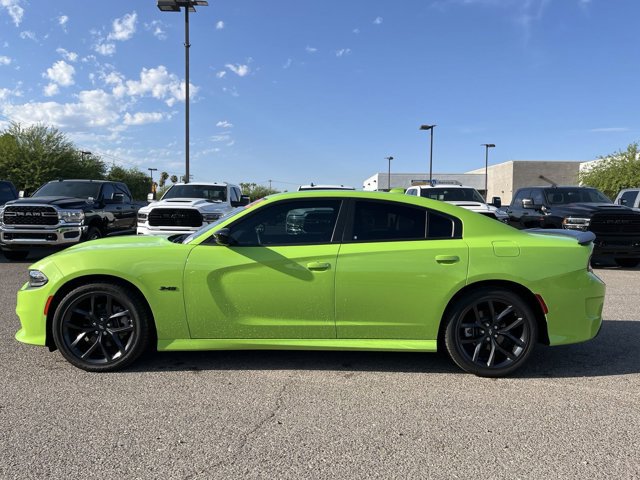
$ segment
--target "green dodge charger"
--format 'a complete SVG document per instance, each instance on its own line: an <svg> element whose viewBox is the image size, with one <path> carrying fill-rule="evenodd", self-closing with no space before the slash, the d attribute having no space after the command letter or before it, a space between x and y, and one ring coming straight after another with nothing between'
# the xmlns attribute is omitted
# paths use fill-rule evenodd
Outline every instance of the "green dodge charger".
<svg viewBox="0 0 640 480"><path fill-rule="evenodd" d="M468 210L429 199L394 194L341 191L312 191L274 195L235 211L189 236L157 237L121 237L85 242L45 258L30 267L28 281L18 293L17 311L22 327L15 337L22 342L57 349L72 364L87 371L112 371L132 364L149 346L161 351L182 350L253 349L370 350L434 352L443 348L460 368L480 376L496 377L510 374L525 363L537 342L559 346L593 339L601 327L605 285L588 267L594 238L592 233L557 230L521 231Z"/></svg>

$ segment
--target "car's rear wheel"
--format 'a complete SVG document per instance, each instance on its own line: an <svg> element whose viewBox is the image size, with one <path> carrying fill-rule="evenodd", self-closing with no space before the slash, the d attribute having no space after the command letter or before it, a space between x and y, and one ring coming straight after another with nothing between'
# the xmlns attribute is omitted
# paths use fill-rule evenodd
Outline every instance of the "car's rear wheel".
<svg viewBox="0 0 640 480"><path fill-rule="evenodd" d="M457 300L450 310L446 319L445 342L448 353L456 364L465 371L484 377L500 377L510 374L523 365L533 350L537 337L537 323L533 311L520 296L506 289L490 288L483 288Z"/></svg>
<svg viewBox="0 0 640 480"><path fill-rule="evenodd" d="M81 286L68 293L62 300L56 310L53 318L52 331L55 344L65 358L75 366L84 370L97 372L117 370L126 367L139 357L147 347L150 338L149 317L145 305L137 292L123 286L109 283L94 283Z"/></svg>
<svg viewBox="0 0 640 480"><path fill-rule="evenodd" d="M618 266L625 268L633 268L639 265L640 263L640 259L634 258L617 258L616 257L615 262Z"/></svg>
<svg viewBox="0 0 640 480"><path fill-rule="evenodd" d="M95 226L91 226L88 230L86 238L87 241L100 239L103 236L101 231L100 228L99 228Z"/></svg>

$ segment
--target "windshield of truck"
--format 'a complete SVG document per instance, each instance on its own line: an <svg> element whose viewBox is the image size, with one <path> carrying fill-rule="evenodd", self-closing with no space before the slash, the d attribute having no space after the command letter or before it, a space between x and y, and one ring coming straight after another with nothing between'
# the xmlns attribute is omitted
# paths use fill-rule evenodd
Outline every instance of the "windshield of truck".
<svg viewBox="0 0 640 480"><path fill-rule="evenodd" d="M485 201L479 193L473 188L454 188L439 187L435 188L431 188L421 189L421 196L426 198L443 201L470 201L484 203Z"/></svg>
<svg viewBox="0 0 640 480"><path fill-rule="evenodd" d="M47 183L34 193L31 197L43 197L47 196L81 198L89 199L90 198L94 199L98 198L101 185L100 183L86 182L60 181Z"/></svg>
<svg viewBox="0 0 640 480"><path fill-rule="evenodd" d="M239 214L246 210L246 206L241 207L237 207L229 212L225 215L212 223L205 225L198 230L192 233L185 238L181 243L188 244L195 238L199 236L208 231L215 229L218 225Z"/></svg>
<svg viewBox="0 0 640 480"><path fill-rule="evenodd" d="M589 188L549 188L544 191L547 203L551 205L557 205L577 203L605 203L609 204L613 203L612 201L597 189Z"/></svg>
<svg viewBox="0 0 640 480"><path fill-rule="evenodd" d="M225 202L227 198L226 193L227 187L223 185L209 185L188 184L184 185L173 185L163 196L161 200L180 198L186 198L205 199L214 202Z"/></svg>
<svg viewBox="0 0 640 480"><path fill-rule="evenodd" d="M13 190L9 185L8 183L0 182L0 206L8 201L13 200L16 198Z"/></svg>

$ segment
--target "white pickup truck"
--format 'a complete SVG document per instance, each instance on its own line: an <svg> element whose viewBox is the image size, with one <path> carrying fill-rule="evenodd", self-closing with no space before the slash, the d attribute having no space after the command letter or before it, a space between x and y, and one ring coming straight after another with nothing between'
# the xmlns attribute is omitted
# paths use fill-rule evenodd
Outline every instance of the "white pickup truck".
<svg viewBox="0 0 640 480"><path fill-rule="evenodd" d="M239 186L223 182L221 183L180 183L172 185L164 194L159 201L153 201L147 206L139 209L137 219L137 235L169 235L189 233L196 231L204 225L214 222L236 207L247 205L250 197L243 196Z"/></svg>
<svg viewBox="0 0 640 480"><path fill-rule="evenodd" d="M425 185L414 186L410 187L406 190L405 194L423 197L446 202L495 219L507 224L509 220L508 214L500 209L500 198L496 196L491 204L487 204L481 195L475 188L461 185L449 184L436 184L435 186Z"/></svg>

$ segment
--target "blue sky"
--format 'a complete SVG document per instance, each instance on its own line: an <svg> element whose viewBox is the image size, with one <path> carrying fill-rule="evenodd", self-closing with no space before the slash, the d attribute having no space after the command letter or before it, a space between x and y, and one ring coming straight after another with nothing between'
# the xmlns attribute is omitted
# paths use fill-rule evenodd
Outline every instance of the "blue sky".
<svg viewBox="0 0 640 480"><path fill-rule="evenodd" d="M196 180L268 183L279 189L291 189L301 183L343 183L361 187L364 179L387 168L386 156L393 155L392 171L428 172L429 133L417 130L422 123L435 123L433 172L463 172L484 166L484 142L498 145L490 153L490 164L511 160L592 160L640 139L639 101L640 49L637 33L640 3L635 0L414 0L398 1L213 0L190 16L191 172ZM81 148L101 155L106 162L179 174L184 173L184 14L159 12L155 0L134 1L0 0L0 129L10 121L55 125Z"/></svg>

